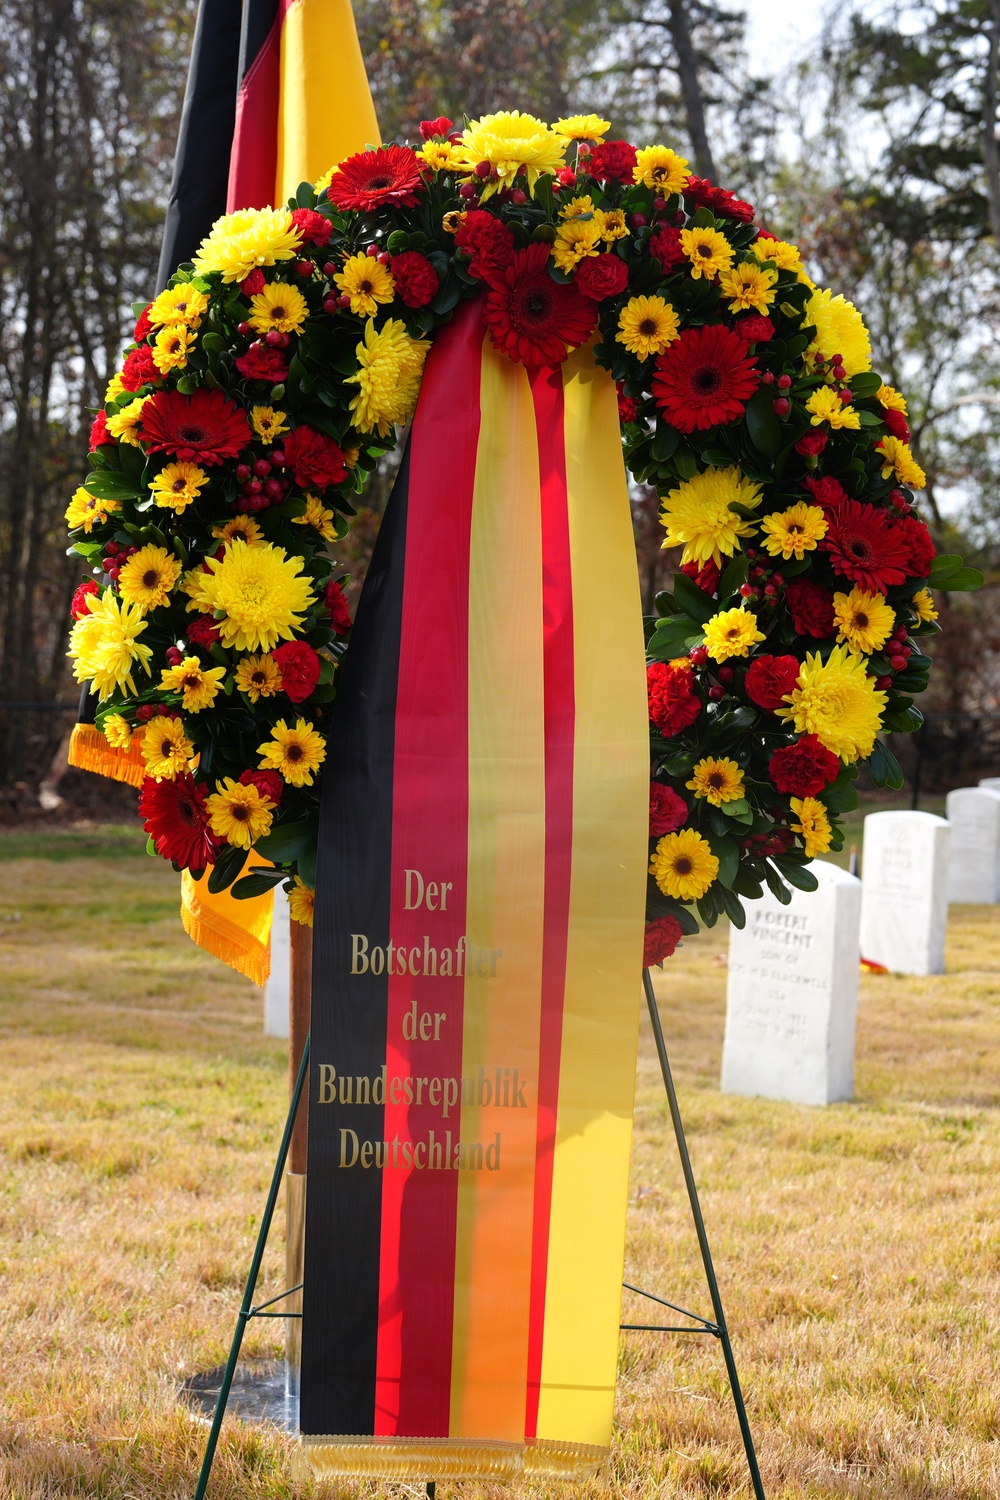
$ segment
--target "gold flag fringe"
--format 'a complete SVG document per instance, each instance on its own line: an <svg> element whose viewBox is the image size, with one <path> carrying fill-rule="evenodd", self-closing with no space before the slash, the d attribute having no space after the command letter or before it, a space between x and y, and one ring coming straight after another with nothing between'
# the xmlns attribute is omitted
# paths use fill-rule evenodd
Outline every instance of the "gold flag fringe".
<svg viewBox="0 0 1000 1500"><path fill-rule="evenodd" d="M140 750L141 738L135 735L128 751L112 747L101 730L92 724L77 723L72 732L68 754L69 765L139 788L146 776L145 763Z"/></svg>
<svg viewBox="0 0 1000 1500"><path fill-rule="evenodd" d="M523 1477L580 1482L593 1477L609 1456L608 1447L544 1440L528 1443L453 1438L417 1439L330 1435L303 1436L293 1458L292 1477L298 1483L337 1477L394 1481L478 1479L508 1481Z"/></svg>
<svg viewBox="0 0 1000 1500"><path fill-rule="evenodd" d="M181 885L181 920L187 935L200 947L247 977L257 986L262 986L270 974L270 933L273 909L273 894L269 892L262 896L238 901L227 891L213 896L207 889L207 875L195 882L188 871L183 871Z"/></svg>

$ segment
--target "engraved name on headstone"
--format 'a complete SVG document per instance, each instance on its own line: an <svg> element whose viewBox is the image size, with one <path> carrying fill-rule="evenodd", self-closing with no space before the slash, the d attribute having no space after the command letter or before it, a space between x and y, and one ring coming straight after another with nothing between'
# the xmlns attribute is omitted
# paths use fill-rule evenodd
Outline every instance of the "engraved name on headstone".
<svg viewBox="0 0 1000 1500"><path fill-rule="evenodd" d="M950 903L995 904L1000 898L1000 791L982 787L968 787L953 790L947 796L947 817L951 827L951 841L948 892Z"/></svg>
<svg viewBox="0 0 1000 1500"><path fill-rule="evenodd" d="M948 900L949 851L952 828L945 819L920 811L884 811L868 815L864 821L861 923L861 955L897 973L922 975L944 972L944 950Z"/></svg>

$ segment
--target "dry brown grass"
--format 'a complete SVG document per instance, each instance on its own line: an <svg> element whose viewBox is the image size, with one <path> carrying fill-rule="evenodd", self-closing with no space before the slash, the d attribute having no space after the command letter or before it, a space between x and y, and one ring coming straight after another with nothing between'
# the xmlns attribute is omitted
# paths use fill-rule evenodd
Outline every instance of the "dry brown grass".
<svg viewBox="0 0 1000 1500"><path fill-rule="evenodd" d="M192 947L176 923L176 877L136 851L135 837L46 836L20 844L0 838L0 1322L0 1495L6 1500L99 1496L112 1500L173 1500L193 1493L205 1430L176 1400L180 1378L224 1360L280 1127L286 1090L283 1046L262 1038L259 993ZM1000 1230L996 1171L1000 1160L1000 914L966 907L952 920L947 977L862 980L857 1102L823 1110L722 1097L717 1091L724 999L724 935L711 933L687 944L658 982L669 1046L770 1500L876 1496L891 1500L986 1500L1000 1494ZM622 1341L619 1433L611 1471L581 1497L743 1497L749 1491L719 1350L711 1339L628 1335ZM704 1312L709 1310L649 1036L641 1061L627 1278ZM231 1421L216 1464L212 1500L289 1496L287 1439ZM282 1324L250 1324L248 1354L277 1354ZM280 1234L268 1259L266 1288L280 1291ZM504 1492L466 1484L453 1493L487 1500ZM377 1496L378 1490L347 1485L338 1493Z"/></svg>

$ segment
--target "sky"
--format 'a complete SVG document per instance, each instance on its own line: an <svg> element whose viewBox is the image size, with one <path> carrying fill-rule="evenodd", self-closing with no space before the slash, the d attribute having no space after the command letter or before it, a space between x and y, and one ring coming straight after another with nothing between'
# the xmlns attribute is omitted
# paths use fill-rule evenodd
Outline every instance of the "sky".
<svg viewBox="0 0 1000 1500"><path fill-rule="evenodd" d="M754 4L747 7L747 44L753 70L759 74L773 75L795 61L820 32L827 0L797 0L790 6L786 0L754 0Z"/></svg>

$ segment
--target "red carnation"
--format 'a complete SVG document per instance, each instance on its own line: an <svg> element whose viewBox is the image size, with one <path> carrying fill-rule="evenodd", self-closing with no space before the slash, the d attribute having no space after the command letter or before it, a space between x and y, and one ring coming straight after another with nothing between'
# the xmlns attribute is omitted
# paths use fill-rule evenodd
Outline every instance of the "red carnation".
<svg viewBox="0 0 1000 1500"><path fill-rule="evenodd" d="M818 429L810 429L794 445L796 452L803 456L817 456L822 453L828 443L828 434Z"/></svg>
<svg viewBox="0 0 1000 1500"><path fill-rule="evenodd" d="M693 723L701 711L701 702L694 690L692 671L685 666L677 667L655 661L647 666L647 689L650 719L664 737L672 738Z"/></svg>
<svg viewBox="0 0 1000 1500"><path fill-rule="evenodd" d="M785 706L784 699L795 689L801 665L793 655L775 656L764 654L755 659L745 675L745 689L748 697L760 707L772 713Z"/></svg>
<svg viewBox="0 0 1000 1500"><path fill-rule="evenodd" d="M335 580L330 580L327 585L325 593L325 604L329 617L332 630L338 636L346 634L351 628L351 619L345 593L340 583Z"/></svg>
<svg viewBox="0 0 1000 1500"><path fill-rule="evenodd" d="M89 606L86 602L87 598L98 593L98 586L94 580L87 580L78 586L73 595L71 603L71 616L76 622L90 613Z"/></svg>
<svg viewBox="0 0 1000 1500"><path fill-rule="evenodd" d="M251 440L251 432L245 413L218 390L199 389L189 396L176 391L159 391L143 409L143 442L148 452L164 451L174 454L178 460L210 466L237 455Z"/></svg>
<svg viewBox="0 0 1000 1500"><path fill-rule="evenodd" d="M305 641L288 641L272 652L273 659L278 664L282 678L282 690L293 703L301 703L310 696L317 684L320 673L320 657Z"/></svg>
<svg viewBox="0 0 1000 1500"><path fill-rule="evenodd" d="M301 425L285 437L282 444L286 458L286 466L292 469L296 484L303 488L315 486L323 489L346 480L347 470L342 449L333 439L306 425Z"/></svg>
<svg viewBox="0 0 1000 1500"><path fill-rule="evenodd" d="M617 401L620 424L634 423L637 419L638 413L638 402L633 398L624 395L620 385L617 386Z"/></svg>
<svg viewBox="0 0 1000 1500"><path fill-rule="evenodd" d="M886 588L905 582L909 560L909 547L900 527L891 525L887 513L871 505L847 499L828 512L828 532L821 545L828 553L835 572L870 592L885 593Z"/></svg>
<svg viewBox="0 0 1000 1500"><path fill-rule="evenodd" d="M904 414L896 409L880 407L881 416L889 433L905 444L910 442L910 431Z"/></svg>
<svg viewBox="0 0 1000 1500"><path fill-rule="evenodd" d="M489 281L511 264L514 254L514 237L512 229L485 210L473 209L467 213L455 236L456 248L470 257L469 270L473 276Z"/></svg>
<svg viewBox="0 0 1000 1500"><path fill-rule="evenodd" d="M342 208L374 213L381 207L389 204L410 208L417 204L417 190L420 185L420 161L408 146L390 145L359 153L345 159L334 173L327 190L329 200Z"/></svg>
<svg viewBox="0 0 1000 1500"><path fill-rule="evenodd" d="M714 595L721 575L721 570L714 560L710 559L701 565L694 562L682 564L680 571L695 582L698 588L708 595Z"/></svg>
<svg viewBox="0 0 1000 1500"><path fill-rule="evenodd" d="M596 306L569 284L561 285L553 281L548 271L549 246L544 243L537 243L514 255L512 262L492 283L485 300L484 317L492 342L497 349L529 368L555 365L565 361L568 345L581 345L590 337L597 319Z"/></svg>
<svg viewBox="0 0 1000 1500"><path fill-rule="evenodd" d="M688 818L688 806L682 797L671 788L653 780L650 784L650 800L649 833L651 838L657 838L677 830L685 824Z"/></svg>
<svg viewBox="0 0 1000 1500"><path fill-rule="evenodd" d="M326 245L332 232L332 223L326 216L307 208L298 208L292 211L292 219L303 241L308 241L320 248Z"/></svg>
<svg viewBox="0 0 1000 1500"><path fill-rule="evenodd" d="M615 181L632 184L637 154L635 146L621 140L605 142L594 147L586 164L586 169L593 178L605 181Z"/></svg>
<svg viewBox="0 0 1000 1500"><path fill-rule="evenodd" d="M196 616L185 624L185 636L189 643L201 645L206 648L219 639L219 631L213 616L206 614Z"/></svg>
<svg viewBox="0 0 1000 1500"><path fill-rule="evenodd" d="M619 294L628 286L629 275L627 266L616 254L609 252L586 258L577 266L574 277L574 284L583 295L595 301L601 301Z"/></svg>
<svg viewBox="0 0 1000 1500"><path fill-rule="evenodd" d="M776 330L770 317L763 315L750 315L738 319L734 325L734 331L745 343L767 343L774 337Z"/></svg>
<svg viewBox="0 0 1000 1500"><path fill-rule="evenodd" d="M709 208L714 215L746 223L752 222L755 211L754 207L746 201L738 199L731 191L720 188L707 179L691 176L685 185L683 191L686 203Z"/></svg>
<svg viewBox="0 0 1000 1500"><path fill-rule="evenodd" d="M258 380L271 384L282 383L287 377L289 368L282 351L260 341L253 341L246 354L235 360L236 367L246 380Z"/></svg>
<svg viewBox="0 0 1000 1500"><path fill-rule="evenodd" d="M254 785L262 796L269 797L275 805L280 803L284 787L284 783L281 777L276 771L247 769L242 772L239 778L239 783L245 785Z"/></svg>
<svg viewBox="0 0 1000 1500"><path fill-rule="evenodd" d="M133 339L137 344L145 340L151 330L152 326L148 315L151 304L147 304L139 316L134 328Z"/></svg>
<svg viewBox="0 0 1000 1500"><path fill-rule="evenodd" d="M822 639L832 634L834 629L833 598L829 590L807 579L799 578L789 581L785 588L785 598L792 614L793 624L796 634L802 636L807 635L815 639Z"/></svg>
<svg viewBox="0 0 1000 1500"><path fill-rule="evenodd" d="M267 282L262 270L256 266L241 283L241 292L248 297L252 297L262 291Z"/></svg>
<svg viewBox="0 0 1000 1500"><path fill-rule="evenodd" d="M160 373L154 362L152 351L145 345L131 351L125 358L121 374L122 389L133 393L139 390L143 385L160 381Z"/></svg>
<svg viewBox="0 0 1000 1500"><path fill-rule="evenodd" d="M837 777L840 767L839 758L826 748L814 734L808 734L790 746L776 750L769 761L769 773L776 788L780 793L797 796L816 796Z"/></svg>
<svg viewBox="0 0 1000 1500"><path fill-rule="evenodd" d="M410 251L391 257L390 269L397 291L404 304L412 308L421 308L431 302L438 292L439 282L433 266L425 256L415 251Z"/></svg>
<svg viewBox="0 0 1000 1500"><path fill-rule="evenodd" d="M425 140L430 140L440 137L447 137L454 127L454 122L447 117L441 116L431 120L421 121L419 127L421 137Z"/></svg>
<svg viewBox="0 0 1000 1500"><path fill-rule="evenodd" d="M810 476L805 478L803 482L811 494L815 503L827 511L847 501L849 497L840 482L831 476L816 477Z"/></svg>
<svg viewBox="0 0 1000 1500"><path fill-rule="evenodd" d="M158 781L149 777L144 779L138 805L145 832L153 836L155 848L162 857L188 869L202 870L214 863L218 841L210 830L205 805L206 787L196 783L190 773L183 773L175 779Z"/></svg>
<svg viewBox="0 0 1000 1500"><path fill-rule="evenodd" d="M896 529L903 534L908 551L907 576L914 578L928 578L935 553L934 542L924 522L912 514L902 517L897 523Z"/></svg>
<svg viewBox="0 0 1000 1500"><path fill-rule="evenodd" d="M664 226L651 236L649 243L650 253L658 259L665 273L688 260L681 244L679 227Z"/></svg>
<svg viewBox="0 0 1000 1500"><path fill-rule="evenodd" d="M94 452L100 447L107 444L113 444L115 440L107 431L107 413L102 409L97 414L91 428L89 439L89 452Z"/></svg>
<svg viewBox="0 0 1000 1500"><path fill-rule="evenodd" d="M683 931L678 920L672 915L668 914L645 926L643 966L647 968L661 963L674 953L683 936Z"/></svg>
<svg viewBox="0 0 1000 1500"><path fill-rule="evenodd" d="M746 402L759 386L759 370L748 353L746 344L730 330L719 325L686 330L657 358L652 390L657 405L672 425L686 434L743 418Z"/></svg>

